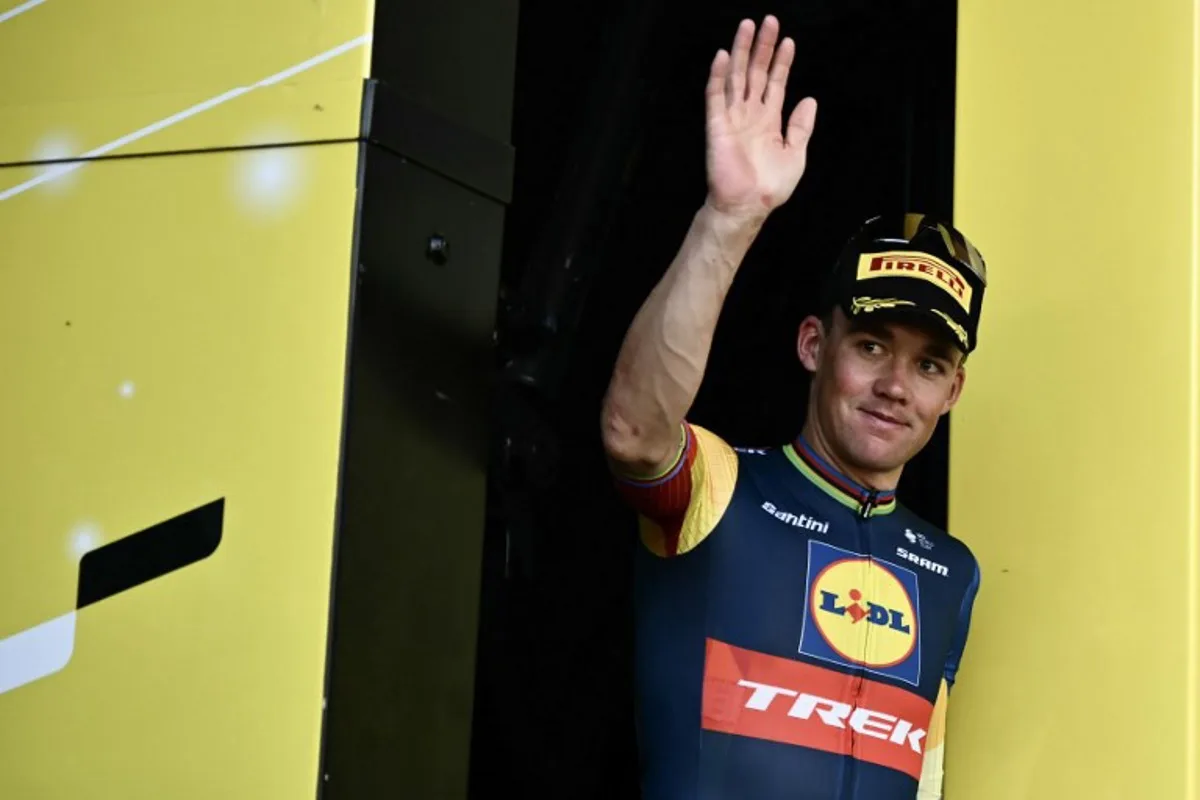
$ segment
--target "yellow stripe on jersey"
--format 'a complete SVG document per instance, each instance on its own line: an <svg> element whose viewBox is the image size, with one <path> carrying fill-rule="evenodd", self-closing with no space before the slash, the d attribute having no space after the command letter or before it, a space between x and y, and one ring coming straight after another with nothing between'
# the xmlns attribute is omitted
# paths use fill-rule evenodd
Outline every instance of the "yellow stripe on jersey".
<svg viewBox="0 0 1200 800"><path fill-rule="evenodd" d="M669 552L666 543L671 537L660 525L643 516L639 518L642 541L650 551L662 557L684 554L698 546L715 528L729 506L737 480L738 462L733 448L717 435L697 425L690 425L697 450L690 466L691 489L686 512L678 532L678 543L673 554Z"/></svg>
<svg viewBox="0 0 1200 800"><path fill-rule="evenodd" d="M946 680L942 679L927 732L924 757L917 795L917 800L941 800L943 791L944 763L944 748L947 710L948 704L948 688Z"/></svg>

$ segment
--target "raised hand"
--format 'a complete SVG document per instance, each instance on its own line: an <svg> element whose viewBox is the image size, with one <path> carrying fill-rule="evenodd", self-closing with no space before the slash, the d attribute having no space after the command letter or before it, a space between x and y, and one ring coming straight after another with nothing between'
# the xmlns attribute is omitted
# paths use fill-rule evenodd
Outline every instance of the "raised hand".
<svg viewBox="0 0 1200 800"><path fill-rule="evenodd" d="M791 112L785 134L782 124L782 109L789 72L795 55L795 42L789 37L777 45L780 24L774 16L767 15L755 41L755 24L747 18L738 26L731 53L719 49L712 64L706 92L708 204L720 212L760 220L789 199L804 172L808 143L814 128L817 104L813 97L804 98Z"/></svg>

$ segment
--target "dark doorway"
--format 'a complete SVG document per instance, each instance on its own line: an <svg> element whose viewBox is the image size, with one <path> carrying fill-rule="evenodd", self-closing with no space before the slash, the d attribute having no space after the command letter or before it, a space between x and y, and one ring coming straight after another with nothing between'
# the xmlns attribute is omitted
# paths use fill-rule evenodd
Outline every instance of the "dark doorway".
<svg viewBox="0 0 1200 800"><path fill-rule="evenodd" d="M806 378L793 352L796 324L813 306L814 288L845 237L870 215L904 209L951 217L954 137L955 3L951 0L821 0L772 6L759 2L682 3L652 0L565 3L527 0L521 6L513 138L517 151L516 186L507 221L498 339L500 384L494 416L472 763L472 797L624 798L638 796L632 699L631 606L633 519L611 490L597 438L600 401L627 324L671 260L703 195L703 87L712 55L729 44L739 19L773 13L798 44L785 114L805 94L821 104L807 172L791 202L773 216L738 275L717 331L706 379L690 417L737 445L778 445L798 433L806 397ZM902 501L937 525L946 524L946 422L907 472L899 490Z"/></svg>

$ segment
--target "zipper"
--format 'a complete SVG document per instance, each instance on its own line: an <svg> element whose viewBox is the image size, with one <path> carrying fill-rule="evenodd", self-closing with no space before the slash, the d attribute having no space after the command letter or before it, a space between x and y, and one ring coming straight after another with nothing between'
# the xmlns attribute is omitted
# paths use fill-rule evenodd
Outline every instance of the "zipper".
<svg viewBox="0 0 1200 800"><path fill-rule="evenodd" d="M866 501L860 502L860 507L858 516L861 520L865 520L869 518L873 510L877 507L879 494L878 490L872 490L867 493Z"/></svg>
<svg viewBox="0 0 1200 800"><path fill-rule="evenodd" d="M856 549L866 557L871 558L869 521L874 510L878 504L878 491L873 490L867 493L865 500L861 500L857 516L856 530L857 534ZM847 728L850 739L850 757L846 761L846 767L843 773L843 785L841 795L844 800L851 800L856 797L855 789L856 783L856 763L855 754L859 737L851 728ZM857 708L865 676L865 669L859 666L851 675L848 690L848 701L852 708ZM869 587L863 587L863 591L869 591ZM869 647L869 641L864 645Z"/></svg>

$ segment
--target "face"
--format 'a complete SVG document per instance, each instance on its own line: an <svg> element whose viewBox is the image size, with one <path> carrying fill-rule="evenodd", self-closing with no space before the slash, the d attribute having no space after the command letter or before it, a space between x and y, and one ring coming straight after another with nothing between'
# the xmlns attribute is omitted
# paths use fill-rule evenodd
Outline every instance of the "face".
<svg viewBox="0 0 1200 800"><path fill-rule="evenodd" d="M876 474L895 473L927 444L940 417L956 404L965 379L962 353L931 327L868 316L851 324L839 308L834 313L832 329L826 331L820 320L811 316L801 324L798 340L799 359L813 375L809 419L833 456L854 471Z"/></svg>

